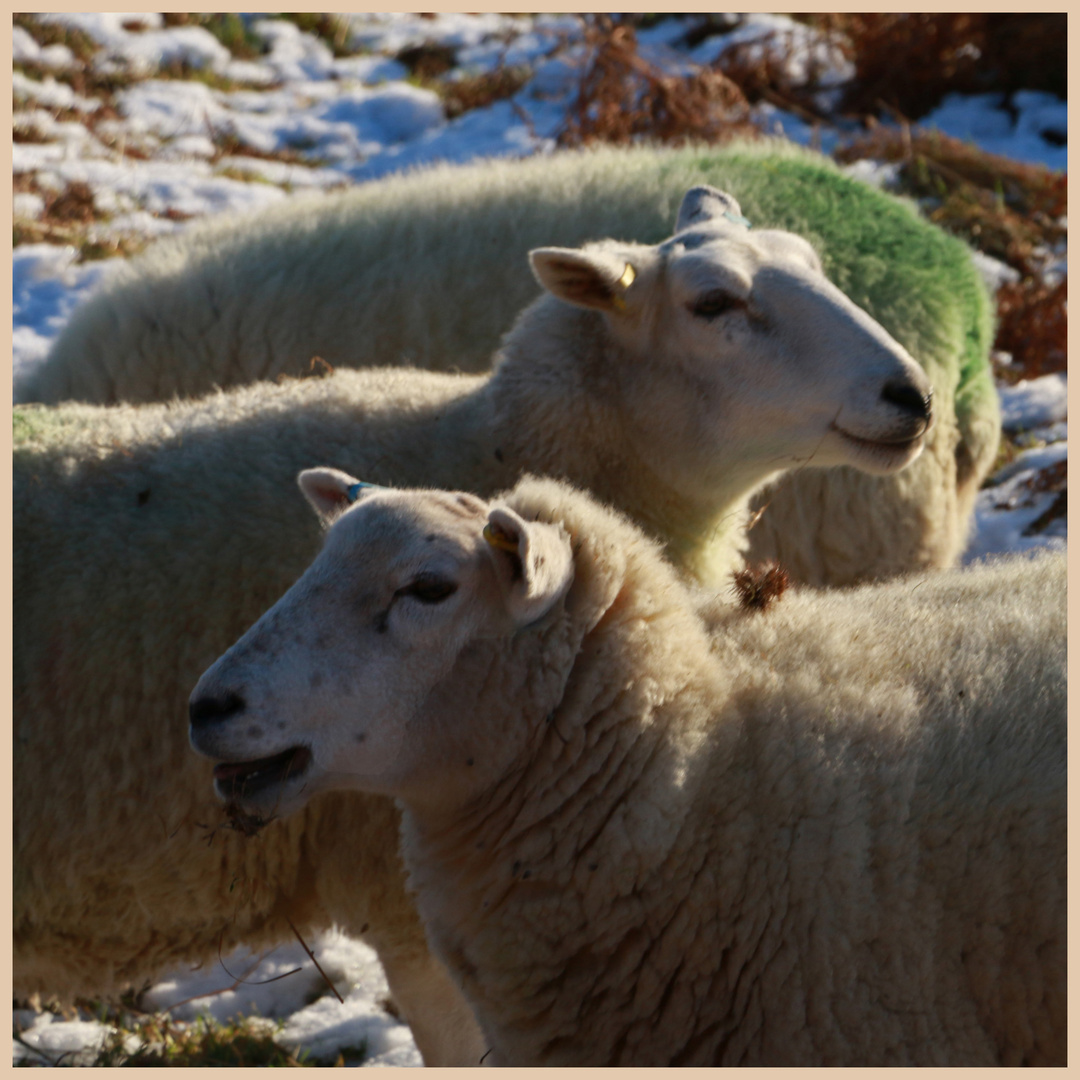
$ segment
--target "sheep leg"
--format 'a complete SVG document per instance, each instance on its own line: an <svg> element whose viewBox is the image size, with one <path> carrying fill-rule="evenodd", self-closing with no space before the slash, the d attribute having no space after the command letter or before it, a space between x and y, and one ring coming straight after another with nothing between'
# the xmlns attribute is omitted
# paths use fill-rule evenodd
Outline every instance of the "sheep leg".
<svg viewBox="0 0 1080 1080"><path fill-rule="evenodd" d="M486 1050L482 1034L469 1005L441 962L427 952L414 955L379 953L394 1002L409 1025L426 1066L448 1066L473 1067L479 1064Z"/></svg>

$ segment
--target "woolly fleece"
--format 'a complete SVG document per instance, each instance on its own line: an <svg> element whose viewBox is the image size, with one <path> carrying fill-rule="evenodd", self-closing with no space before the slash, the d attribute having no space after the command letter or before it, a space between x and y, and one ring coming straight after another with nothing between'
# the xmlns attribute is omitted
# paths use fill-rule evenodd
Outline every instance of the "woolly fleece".
<svg viewBox="0 0 1080 1080"><path fill-rule="evenodd" d="M424 664L418 728L439 745L468 747L469 761L427 754L416 731L392 767L404 809L403 852L430 940L473 1003L495 1065L1063 1065L1066 1060L1066 570L1058 553L843 592L789 594L764 614L711 610L712 635L656 547L630 524L555 482L529 480L504 501L526 520L557 523L569 533L573 582L539 623L501 638L477 612L456 608L441 636L458 642L459 658ZM304 695L276 696L273 679L291 666L290 616L330 595L324 562L321 593L300 585L207 676L250 703L236 726L288 723ZM385 737L372 724L409 725L418 719L389 705L363 717L371 744ZM329 544L347 563L350 590L383 573L371 549L363 563ZM420 548L432 524L402 498L409 544ZM338 673L350 664L352 643L325 622ZM493 625L505 625L505 614L489 592L481 595ZM308 731L309 717L294 715L284 743ZM364 750L351 748L348 760L362 770ZM482 505L474 514L477 536L488 515Z"/></svg>

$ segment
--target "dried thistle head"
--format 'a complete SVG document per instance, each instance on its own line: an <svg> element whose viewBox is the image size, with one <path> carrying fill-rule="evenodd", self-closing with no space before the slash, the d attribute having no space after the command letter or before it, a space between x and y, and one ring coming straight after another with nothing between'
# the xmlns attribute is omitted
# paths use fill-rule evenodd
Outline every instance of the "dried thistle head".
<svg viewBox="0 0 1080 1080"><path fill-rule="evenodd" d="M766 563L750 566L733 574L734 583L742 608L764 611L786 590L789 580L787 572L775 562Z"/></svg>
<svg viewBox="0 0 1080 1080"><path fill-rule="evenodd" d="M200 825L199 827L206 830L206 842L211 845L219 830L224 829L238 832L247 837L253 837L263 828L274 820L273 816L265 819L248 813L237 803L231 801L222 808L222 820L215 826Z"/></svg>

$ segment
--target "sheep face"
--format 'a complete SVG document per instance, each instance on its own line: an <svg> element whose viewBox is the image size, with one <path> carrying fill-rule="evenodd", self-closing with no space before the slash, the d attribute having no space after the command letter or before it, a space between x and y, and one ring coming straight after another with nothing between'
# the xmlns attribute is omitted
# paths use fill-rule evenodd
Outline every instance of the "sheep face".
<svg viewBox="0 0 1080 1080"><path fill-rule="evenodd" d="M301 473L303 492L324 519L334 518L320 555L291 590L203 675L190 698L190 741L195 750L218 761L214 774L217 795L260 820L292 812L319 790L354 787L378 793L454 797L504 765L528 736L527 708L514 709L506 728L462 731L449 717L461 715L461 699L485 690L515 701L522 687L498 680L499 652L532 648L546 616L559 605L574 575L569 542L561 527L523 520L508 508L493 507L466 493L365 490L354 507L348 505L353 478L330 468ZM534 705L540 711L550 707L540 694Z"/></svg>
<svg viewBox="0 0 1080 1080"><path fill-rule="evenodd" d="M686 194L673 237L653 247L606 241L580 249L539 249L530 253L535 274L548 291L566 302L603 312L609 336L625 361L617 365L620 395L638 444L659 449L656 470L685 495L704 495L728 484L804 463L825 466L844 464L881 475L899 470L917 458L932 421L932 389L924 373L905 350L824 276L819 258L808 242L786 231L749 229L734 198L703 186Z"/></svg>

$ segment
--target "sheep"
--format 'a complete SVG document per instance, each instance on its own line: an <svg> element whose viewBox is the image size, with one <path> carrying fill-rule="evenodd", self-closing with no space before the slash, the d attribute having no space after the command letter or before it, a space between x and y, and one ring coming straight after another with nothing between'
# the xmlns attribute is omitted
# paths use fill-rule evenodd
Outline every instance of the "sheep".
<svg viewBox="0 0 1080 1080"><path fill-rule="evenodd" d="M316 524L296 515L283 482L305 464L328 457L379 484L464 486L486 495L510 485L525 468L568 477L622 507L658 536L687 573L719 583L738 562L745 502L757 484L806 459L888 473L917 459L931 419L927 378L901 347L822 276L805 240L731 221L733 201L713 188L688 191L674 238L656 246L607 242L580 249L539 249L533 260L549 292L522 315L492 375L459 375L404 369L343 370L327 378L255 384L193 402L123 407L70 406L17 409L13 480L15 623L14 992L107 994L183 961L204 961L241 942L257 948L291 934L286 917L304 934L334 922L372 944L428 1063L476 1063L468 1010L430 954L401 880L390 800L332 796L251 840L243 818L222 822L209 795L209 771L186 750L183 707L198 673L294 582L318 548ZM757 331L779 303L801 312L797 333ZM367 836L364 859L340 860L340 837Z"/></svg>
<svg viewBox="0 0 1080 1080"><path fill-rule="evenodd" d="M1066 565L1059 553L842 592L789 594L765 614L727 613L708 634L685 587L638 528L562 483L530 479L491 503L462 492L358 490L353 477L325 467L300 474L304 494L330 526L323 549L296 585L202 675L190 698L190 743L215 764L215 792L253 818L294 813L318 792L357 790L394 796L403 808L402 850L429 939L473 1006L494 1065L1065 1065L1066 1052Z"/></svg>
<svg viewBox="0 0 1080 1080"><path fill-rule="evenodd" d="M750 536L751 561L781 561L796 582L844 585L924 567L953 565L965 547L977 492L995 458L1000 435L999 407L988 360L992 336L990 300L963 244L921 220L913 207L844 175L822 156L774 140L724 147L600 149L516 161L436 167L325 197L295 200L257 215L207 223L155 245L75 313L41 369L17 389L17 401L142 401L197 394L254 379L302 373L316 354L334 368L408 363L432 370L486 370L499 337L536 293L524 252L543 244L574 247L603 235L659 242L684 191L705 182L731 192L754 227L777 227L803 235L819 250L828 278L884 326L924 367L934 388L938 425L916 470L886 477L841 471L800 470L759 495L751 509L762 516Z"/></svg>

